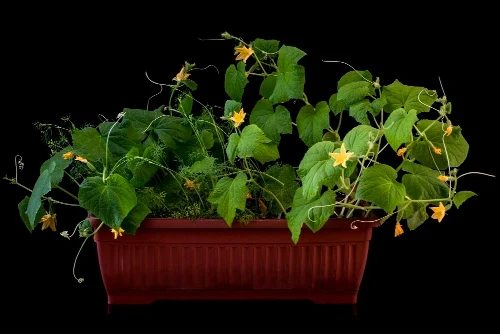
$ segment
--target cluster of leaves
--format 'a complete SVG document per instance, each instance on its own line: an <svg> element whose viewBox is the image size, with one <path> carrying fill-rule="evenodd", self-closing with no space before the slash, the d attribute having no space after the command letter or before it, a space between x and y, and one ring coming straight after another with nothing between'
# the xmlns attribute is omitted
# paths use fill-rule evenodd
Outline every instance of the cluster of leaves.
<svg viewBox="0 0 500 334"><path fill-rule="evenodd" d="M46 194L58 187L68 167L81 163L91 175L79 173L78 205L100 219L111 228L133 234L147 216L202 218L222 217L230 227L235 219L246 221L254 218L273 217L286 218L294 243L298 240L304 224L314 232L320 230L331 216L351 217L361 212L366 216L373 210L381 213L382 221L393 215L398 222L406 220L409 228L414 229L428 219L428 205L444 206L435 218L441 220L445 210L449 210L454 202L457 208L475 193L468 191L457 192L458 167L465 161L469 147L458 126L452 125L450 118L451 106L447 99L423 87L406 86L397 80L385 87L367 71L349 71L338 80L336 89L328 99L311 104L304 92L305 68L298 63L307 54L296 47L280 45L280 41L257 39L249 43L224 32L223 37L236 43L236 63L229 66L225 73L224 89L228 97L221 116L192 97L198 85L188 77L197 69L187 62L174 79L169 104L153 110L124 109L116 121L105 121L98 125L71 129L71 140L42 165L39 177L30 196L20 203L20 214L30 231L50 209L43 207L42 202L57 203ZM292 134L294 125L306 149L298 168L281 161L278 146L283 136ZM242 100L248 84L259 84L259 95L247 118ZM359 123L341 135L339 131L344 113ZM299 110L290 112L289 101L302 103ZM394 164L380 162L384 156ZM81 160L67 159L69 153ZM338 122L335 131L330 124Z"/></svg>

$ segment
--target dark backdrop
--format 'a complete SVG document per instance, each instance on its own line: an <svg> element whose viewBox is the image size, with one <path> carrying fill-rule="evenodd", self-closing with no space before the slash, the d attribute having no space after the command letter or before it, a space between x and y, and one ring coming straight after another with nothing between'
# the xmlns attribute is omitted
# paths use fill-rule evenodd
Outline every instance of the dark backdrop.
<svg viewBox="0 0 500 334"><path fill-rule="evenodd" d="M453 103L452 122L463 127L463 134L471 148L468 159L459 170L495 173L490 154L497 151L498 135L489 118L495 107L486 101L493 88L483 83L493 74L489 72L486 58L492 50L477 37L487 32L486 28L459 20L422 27L422 21L360 17L356 25L338 13L334 17L320 11L308 20L298 20L296 24L264 24L250 14L248 26L238 24L238 17L223 20L210 16L199 22L189 15L183 19L181 12L166 11L162 21L141 22L115 13L113 23L97 25L92 16L81 17L76 24L72 15L48 20L27 20L28 30L12 30L6 37L4 71L7 75L7 89L3 94L3 175L14 176L14 155L22 155L25 169L18 174L20 181L32 187L38 175L38 169L49 153L32 124L36 121L58 124L62 116L71 115L71 120L79 126L86 121L98 122L97 113L113 119L124 108L145 108L149 97L159 90L145 78L145 71L156 81L169 83L185 61L194 62L199 67L215 64L220 73L213 68L193 74L199 85L196 97L210 104L223 105L226 98L223 88L223 73L233 58L233 41L202 41L198 38L217 38L224 30L251 42L254 38L277 39L284 44L298 47L308 54L301 62L306 68L306 92L312 103L327 99L334 92L337 81L349 68L341 64L326 64L321 60L342 60L361 70L368 70L385 85L397 79L407 85L422 86L440 91L439 76L448 98ZM492 293L492 272L489 268L493 250L488 242L495 224L491 199L496 199L496 179L473 174L463 179L461 186L478 194L459 209L450 211L441 224L432 219L413 232L406 231L401 237L393 238L394 220L374 230L366 270L359 295L358 314L360 319L381 319L385 321L440 319L448 315L454 318L487 317L488 307L484 304ZM107 315L106 295L100 277L95 246L91 241L84 247L76 267L77 276L86 278L80 285L72 278L72 264L82 239L67 240L48 230L29 233L18 216L17 204L27 192L3 180L2 185L3 230L3 287L8 293L8 307L13 313L41 317L43 325L72 318L76 322L103 318L126 320L133 316L152 318L153 314L174 323L183 323L173 312L203 314L215 311L229 317L276 313L286 309L283 321L292 322L301 314L311 315L313 319L350 318L350 311L337 307L318 307L306 302L166 303L151 307L114 309ZM65 209L58 212L58 232L71 229L80 218ZM169 96L162 94L152 100L152 107L166 102ZM282 148L291 159L297 147ZM324 317L315 313L327 310Z"/></svg>

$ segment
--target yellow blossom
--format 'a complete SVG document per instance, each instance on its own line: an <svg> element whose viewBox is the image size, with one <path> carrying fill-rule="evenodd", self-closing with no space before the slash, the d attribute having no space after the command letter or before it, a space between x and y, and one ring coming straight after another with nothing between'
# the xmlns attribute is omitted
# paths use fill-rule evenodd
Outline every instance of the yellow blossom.
<svg viewBox="0 0 500 334"><path fill-rule="evenodd" d="M442 154L442 150L441 149L436 147L436 148L433 149L435 154L441 155Z"/></svg>
<svg viewBox="0 0 500 334"><path fill-rule="evenodd" d="M439 175L437 178L442 181L448 181L448 177L444 175Z"/></svg>
<svg viewBox="0 0 500 334"><path fill-rule="evenodd" d="M405 147L401 148L397 151L397 156L401 156L404 160L404 154L407 150L407 148Z"/></svg>
<svg viewBox="0 0 500 334"><path fill-rule="evenodd" d="M194 182L194 181L187 179L185 183L184 184L184 185L187 189L192 190L196 188L197 186Z"/></svg>
<svg viewBox="0 0 500 334"><path fill-rule="evenodd" d="M80 156L78 156L74 159L76 160L84 163L88 163L88 160Z"/></svg>
<svg viewBox="0 0 500 334"><path fill-rule="evenodd" d="M247 79L250 73L249 72L245 72L245 76Z"/></svg>
<svg viewBox="0 0 500 334"><path fill-rule="evenodd" d="M234 112L233 116L229 118L234 121L234 125L235 127L239 127L244 121L244 119L246 115L243 108L240 108L242 109L238 112Z"/></svg>
<svg viewBox="0 0 500 334"><path fill-rule="evenodd" d="M445 212L446 210L442 202L440 202L438 207L430 207L430 209L434 212L431 217L431 218L436 219L439 221L437 222L441 222L445 215Z"/></svg>
<svg viewBox="0 0 500 334"><path fill-rule="evenodd" d="M346 162L355 154L352 152L347 153L345 147L344 143L343 142L340 149L340 153L329 153L329 154L335 161L333 164L334 167L341 165L345 168L347 167Z"/></svg>
<svg viewBox="0 0 500 334"><path fill-rule="evenodd" d="M173 80L178 82L184 80L189 79L187 78L191 75L188 73L183 72L185 71L184 65L180 71L173 79Z"/></svg>
<svg viewBox="0 0 500 334"><path fill-rule="evenodd" d="M253 199L252 195L250 194L252 193L247 193L246 195L246 199Z"/></svg>
<svg viewBox="0 0 500 334"><path fill-rule="evenodd" d="M246 46L242 46L240 47L236 47L234 48L237 54L238 53L239 53L236 58L236 60L243 60L243 61L245 64L247 60L254 52L255 51L251 49L253 48L247 48Z"/></svg>
<svg viewBox="0 0 500 334"><path fill-rule="evenodd" d="M397 222L395 228L395 237L399 236L404 233L404 231L400 223L401 222Z"/></svg>
<svg viewBox="0 0 500 334"><path fill-rule="evenodd" d="M63 154L63 158L67 160L72 159L74 156L74 152L70 152L72 151L68 152Z"/></svg>
<svg viewBox="0 0 500 334"><path fill-rule="evenodd" d="M111 229L111 231L114 235L114 239L117 239L118 236L122 236L122 233L125 232L121 227L120 227L118 231L114 230L116 229Z"/></svg>
<svg viewBox="0 0 500 334"><path fill-rule="evenodd" d="M452 132L452 128L453 128L450 124L450 127L449 125L445 131L444 131L447 136L450 136Z"/></svg>
<svg viewBox="0 0 500 334"><path fill-rule="evenodd" d="M56 232L56 214L50 215L52 214L45 214L41 219L40 223L42 223L42 227L41 230L44 230L48 227L50 227L52 231Z"/></svg>

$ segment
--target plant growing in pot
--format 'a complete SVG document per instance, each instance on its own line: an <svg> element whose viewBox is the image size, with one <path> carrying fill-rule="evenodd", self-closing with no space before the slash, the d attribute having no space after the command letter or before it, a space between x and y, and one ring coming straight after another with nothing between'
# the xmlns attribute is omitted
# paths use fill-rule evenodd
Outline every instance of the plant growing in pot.
<svg viewBox="0 0 500 334"><path fill-rule="evenodd" d="M429 219L443 220L448 210L459 207L475 193L458 188L459 178L472 172L459 174L458 170L470 150L459 126L451 122L451 103L434 90L405 85L398 81L384 85L368 71L351 70L344 74L323 101L309 101L305 92L305 70L299 61L307 54L296 47L280 45L280 41L257 39L249 43L224 32L221 37L232 42L236 56L225 72L224 90L228 97L221 109L205 105L196 99L197 84L193 81L198 69L187 61L169 84L160 84L171 89L167 103L152 110L125 109L112 121L106 120L97 125L59 127L47 142L52 154L40 167L40 175L32 188L22 185L17 176L5 179L29 190L30 194L19 203L20 217L30 232L35 228L56 230L56 211L62 205L78 206L81 218L75 227L86 242L91 236L97 243L102 275L110 303L148 303L158 299L243 298L309 298L320 303L355 303L365 265L372 227L393 217L395 236L402 235L404 223L411 231ZM280 151L295 134L304 149L297 167L282 159ZM37 124L44 133L53 126ZM70 197L71 203L61 200L58 193ZM343 128L349 118L354 125ZM71 238L67 231L62 231L61 236ZM16 169L21 167L21 161L16 159Z"/></svg>

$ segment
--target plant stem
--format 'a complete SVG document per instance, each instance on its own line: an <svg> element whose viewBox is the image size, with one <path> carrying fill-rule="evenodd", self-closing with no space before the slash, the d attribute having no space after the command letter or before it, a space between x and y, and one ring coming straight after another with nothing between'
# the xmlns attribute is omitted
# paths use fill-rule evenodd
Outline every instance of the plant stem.
<svg viewBox="0 0 500 334"><path fill-rule="evenodd" d="M57 184L56 188L64 192L68 195L72 197L78 201L79 201L78 197L71 193L65 189L61 187L58 185Z"/></svg>
<svg viewBox="0 0 500 334"><path fill-rule="evenodd" d="M284 208L282 204L279 200L274 193L263 187L254 180L252 178L253 183L257 185L259 187L265 192L271 195L276 201L282 210L285 216L286 216L287 213L285 208Z"/></svg>

